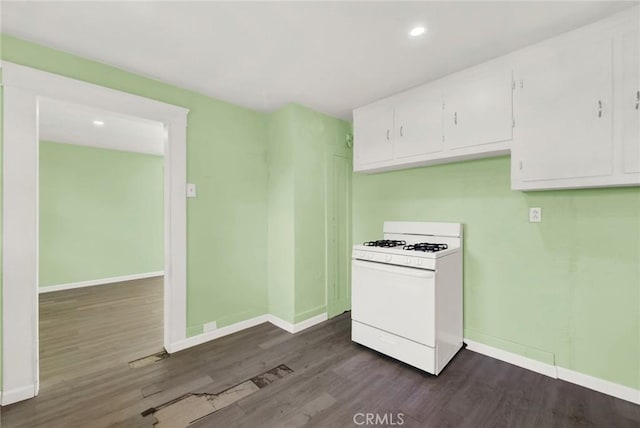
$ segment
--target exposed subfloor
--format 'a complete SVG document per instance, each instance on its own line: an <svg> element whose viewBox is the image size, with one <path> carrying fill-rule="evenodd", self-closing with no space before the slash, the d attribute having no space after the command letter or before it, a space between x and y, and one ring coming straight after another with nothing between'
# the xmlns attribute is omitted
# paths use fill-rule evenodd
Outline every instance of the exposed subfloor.
<svg viewBox="0 0 640 428"><path fill-rule="evenodd" d="M387 423L367 426L398 426L401 418L403 427L571 427L575 426L638 427L640 423L640 407L563 381L557 380L466 350L461 351L439 377L435 377L352 343L350 339L350 319L347 313L294 335L266 323L172 355L153 364L133 369L125 363L119 363L42 391L38 398L2 408L2 427L100 427L112 425L120 427L151 426L156 420L151 416L142 417L141 412L188 394L217 394L283 363L292 370L290 374L197 421L192 427L361 427L367 412L386 417Z"/></svg>

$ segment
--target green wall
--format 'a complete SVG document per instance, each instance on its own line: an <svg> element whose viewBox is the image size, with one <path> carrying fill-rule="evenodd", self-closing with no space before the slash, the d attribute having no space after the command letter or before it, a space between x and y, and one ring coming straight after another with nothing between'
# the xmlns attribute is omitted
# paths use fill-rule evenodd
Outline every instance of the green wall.
<svg viewBox="0 0 640 428"><path fill-rule="evenodd" d="M325 191L327 163L327 153L332 153L332 146L345 144L345 134L350 131L350 124L314 111L299 105L291 104L270 115L268 148L269 183L268 280L270 313L288 322L295 323L326 312L326 196Z"/></svg>
<svg viewBox="0 0 640 428"><path fill-rule="evenodd" d="M345 145L345 136L351 129L349 123L319 113L301 106L293 105L292 127L295 159L294 169L295 173L294 193L295 197L295 309L293 322L296 323L327 311L326 304L326 198L332 196L326 194L327 154L332 153L337 145Z"/></svg>
<svg viewBox="0 0 640 428"><path fill-rule="evenodd" d="M203 332L203 324L216 320L220 327L270 312L293 323L321 311L324 304L324 263L311 265L310 259L320 254L320 244L324 245L324 210L317 210L324 202L325 158L320 154L327 145L343 143L348 124L297 105L276 113L266 114L239 107L196 93L129 73L116 68L31 43L2 34L1 59L188 108L187 151L187 181L198 184L198 198L188 199L187 228L187 336ZM294 266L294 231L300 238L306 236L319 239L310 247L299 246L301 257ZM267 253L272 256L270 262L281 263L281 267L267 271ZM282 243L271 239L267 252L267 235L282 237ZM297 197L298 223L295 227L294 193ZM301 287L294 291L294 281L300 281ZM294 171L298 171L299 184L295 184ZM267 162L267 149L273 154Z"/></svg>
<svg viewBox="0 0 640 428"><path fill-rule="evenodd" d="M163 157L152 155L41 141L39 162L40 174L40 196L39 266L40 286L54 285L159 271L164 270L163 249Z"/></svg>
<svg viewBox="0 0 640 428"><path fill-rule="evenodd" d="M381 237L383 220L462 222L464 226L464 333L466 338L522 355L634 388L640 387L640 188L585 189L568 191L520 192L510 190L510 158L495 158L371 175L353 174L354 242ZM542 207L542 222L538 224L528 222L528 207Z"/></svg>
<svg viewBox="0 0 640 428"><path fill-rule="evenodd" d="M293 118L293 106L288 106L270 115L268 126L268 245L267 257L268 269L267 283L268 287L269 313L289 322L293 322L294 314L295 252L295 242L294 238L295 222L294 193L294 140L291 125Z"/></svg>
<svg viewBox="0 0 640 428"><path fill-rule="evenodd" d="M266 133L266 115L193 92L126 72L113 67L17 39L2 34L0 57L4 60L184 107L189 109L187 136L187 181L198 184L198 198L188 199L187 214L187 334L192 335L201 332L203 324L215 320L220 327L266 313L268 305L267 290L264 284L266 276L267 196ZM246 268L246 260L251 260L251 269Z"/></svg>

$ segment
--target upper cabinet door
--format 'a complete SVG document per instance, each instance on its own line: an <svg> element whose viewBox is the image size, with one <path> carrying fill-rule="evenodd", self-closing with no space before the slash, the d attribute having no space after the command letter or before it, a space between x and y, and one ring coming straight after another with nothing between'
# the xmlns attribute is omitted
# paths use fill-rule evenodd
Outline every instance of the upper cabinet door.
<svg viewBox="0 0 640 428"><path fill-rule="evenodd" d="M623 169L624 173L640 173L640 52L640 33L636 27L635 31L629 31L624 34L622 38L622 88L620 108L620 113L622 124Z"/></svg>
<svg viewBox="0 0 640 428"><path fill-rule="evenodd" d="M393 159L393 107L391 103L386 100L383 102L379 102L354 110L354 139L355 161L358 166L365 165L389 160Z"/></svg>
<svg viewBox="0 0 640 428"><path fill-rule="evenodd" d="M445 90L444 97L444 143L446 148L455 149L500 142L511 140L512 136L512 74L510 69L492 64L488 67L481 67L459 75Z"/></svg>
<svg viewBox="0 0 640 428"><path fill-rule="evenodd" d="M512 168L521 181L572 179L611 175L613 167L612 106L613 54L613 38L600 38L554 47L547 46L539 49L527 59L527 63L515 71L514 110L515 124L512 151Z"/></svg>
<svg viewBox="0 0 640 428"><path fill-rule="evenodd" d="M404 158L442 151L442 98L439 90L433 90L428 87L422 87L401 96L396 104L394 120L395 128L395 159Z"/></svg>

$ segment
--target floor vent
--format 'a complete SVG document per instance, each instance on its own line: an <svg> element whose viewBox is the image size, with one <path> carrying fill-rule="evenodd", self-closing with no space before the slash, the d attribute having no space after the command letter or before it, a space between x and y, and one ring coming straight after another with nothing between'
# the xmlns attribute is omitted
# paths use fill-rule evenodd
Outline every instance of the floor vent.
<svg viewBox="0 0 640 428"><path fill-rule="evenodd" d="M164 427L179 428L187 427L198 420L203 418L248 396L293 372L294 371L285 365L280 365L272 369L229 388L217 394L201 393L189 393L170 401L155 408L150 408L141 413L143 417L154 416L154 426L160 428Z"/></svg>
<svg viewBox="0 0 640 428"><path fill-rule="evenodd" d="M170 355L165 351L163 351L158 353L135 360L128 363L130 368L138 368L146 366L153 364L158 361L168 358Z"/></svg>

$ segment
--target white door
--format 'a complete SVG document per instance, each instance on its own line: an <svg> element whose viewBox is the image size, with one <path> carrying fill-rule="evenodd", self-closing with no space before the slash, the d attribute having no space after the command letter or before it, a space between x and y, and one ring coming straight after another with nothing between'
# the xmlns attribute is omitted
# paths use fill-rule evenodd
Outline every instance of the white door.
<svg viewBox="0 0 640 428"><path fill-rule="evenodd" d="M515 72L514 111L515 125L512 153L514 166L519 169L520 178L525 181L546 180L604 176L612 174L613 162L612 117L612 64L613 60L612 39L607 38L591 42L586 41L538 53L537 61L521 67Z"/></svg>
<svg viewBox="0 0 640 428"><path fill-rule="evenodd" d="M396 104L394 125L395 123L395 159L403 158L442 151L442 97L440 91L427 87L414 90L402 96Z"/></svg>
<svg viewBox="0 0 640 428"><path fill-rule="evenodd" d="M354 154L358 165L365 165L393 159L393 108L389 103L383 102L379 102L372 105L367 106L354 110Z"/></svg>
<svg viewBox="0 0 640 428"><path fill-rule="evenodd" d="M637 29L624 34L622 41L622 73L623 73L621 109L620 113L622 122L623 168L624 173L640 173L640 64L640 33Z"/></svg>
<svg viewBox="0 0 640 428"><path fill-rule="evenodd" d="M434 272L432 271L354 260L352 264L352 319L368 325L431 347L435 347L435 289Z"/></svg>
<svg viewBox="0 0 640 428"><path fill-rule="evenodd" d="M461 76L449 85L444 94L444 131L445 147L449 149L456 149L511 140L512 136L512 77L511 70L501 67L492 66L469 72Z"/></svg>

